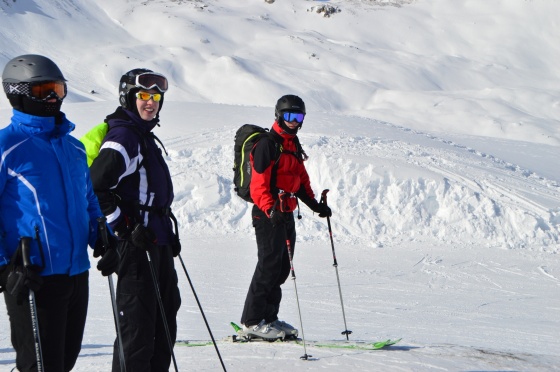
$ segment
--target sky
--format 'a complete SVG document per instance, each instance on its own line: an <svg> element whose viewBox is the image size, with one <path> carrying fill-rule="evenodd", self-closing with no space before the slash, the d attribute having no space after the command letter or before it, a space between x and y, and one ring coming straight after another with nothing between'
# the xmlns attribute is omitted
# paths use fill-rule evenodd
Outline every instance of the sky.
<svg viewBox="0 0 560 372"><path fill-rule="evenodd" d="M62 109L76 125L73 135L79 138L117 107L118 81L123 72L142 66L165 74L170 82L155 134L163 141L175 188L174 210L180 225L185 263L228 371L292 370L503 371L560 371L557 334L560 329L560 177L557 171L560 152L559 43L560 3L547 0L469 1L419 0L271 1L165 0L115 2L107 0L16 1L0 0L0 66L21 53L45 54L59 65L68 81L69 92ZM344 340L342 310L327 225L302 204L294 264L298 279L286 281L280 317L304 331L311 360L302 361L303 344L232 344L225 339L234 332L228 322L238 321L256 260L256 245L250 219L250 206L233 193L233 140L236 129L245 122L271 127L276 99L285 94L297 94L305 100L308 115L298 136L310 158L306 164L316 195L326 188L333 212L332 227L345 313L351 341L373 342L389 338L403 338L399 344L381 351L318 348L312 344ZM107 371L111 362L111 345L115 336L106 278L92 268L89 312L81 354L74 371ZM176 261L183 301L179 316L179 340L206 341L211 340L181 265ZM213 346L174 348L179 370L213 371L222 369ZM16 364L4 304L0 301L0 371L9 371ZM0 97L0 120L7 124L12 114L5 96ZM328 18L318 11L323 6L333 11ZM302 312L299 318L295 287Z"/></svg>

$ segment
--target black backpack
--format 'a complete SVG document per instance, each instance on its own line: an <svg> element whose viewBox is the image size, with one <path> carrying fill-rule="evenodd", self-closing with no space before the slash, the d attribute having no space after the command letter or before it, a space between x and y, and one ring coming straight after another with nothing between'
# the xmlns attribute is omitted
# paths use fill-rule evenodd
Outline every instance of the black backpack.
<svg viewBox="0 0 560 372"><path fill-rule="evenodd" d="M257 142L265 136L271 136L269 130L253 124L244 124L236 131L234 142L234 168L233 166L234 176L233 181L234 185L234 189L239 196L246 201L253 203L250 193L250 185L252 173L252 170L250 162L250 154ZM278 144L276 145L278 156L275 156L276 159L275 166L281 153Z"/></svg>
<svg viewBox="0 0 560 372"><path fill-rule="evenodd" d="M284 152L293 153L283 150L282 146L269 130L253 124L244 124L236 131L234 142L234 168L233 166L234 176L233 181L234 185L234 189L239 196L246 201L253 203L250 193L250 186L252 171L250 160L250 155L257 142L264 137L268 136L275 144L276 150L275 161L273 166L271 183L274 188L279 158ZM302 148L297 135L294 140L298 152L292 154L302 161L308 158Z"/></svg>

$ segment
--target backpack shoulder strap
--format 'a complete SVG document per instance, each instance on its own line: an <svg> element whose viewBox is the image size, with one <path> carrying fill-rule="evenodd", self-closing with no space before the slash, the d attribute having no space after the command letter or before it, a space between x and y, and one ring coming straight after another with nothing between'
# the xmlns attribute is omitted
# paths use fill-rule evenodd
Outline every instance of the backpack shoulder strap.
<svg viewBox="0 0 560 372"><path fill-rule="evenodd" d="M283 148L282 143L278 137L272 132L266 132L261 135L264 137L268 137L268 139L274 143L275 147L275 151L274 162L271 173L271 191L273 198L277 199L278 190L276 186L276 181L278 168L279 164L279 160L281 156L284 151Z"/></svg>
<svg viewBox="0 0 560 372"><path fill-rule="evenodd" d="M267 132L263 135L266 136L273 142L274 142L276 151L275 158L275 166L276 166L281 155L283 151L283 148L282 143L280 140L274 133L270 132Z"/></svg>
<svg viewBox="0 0 560 372"><path fill-rule="evenodd" d="M306 161L308 158L308 156L303 149L298 137L296 135L294 138L294 142L296 146L296 154L295 154L298 159L302 161Z"/></svg>

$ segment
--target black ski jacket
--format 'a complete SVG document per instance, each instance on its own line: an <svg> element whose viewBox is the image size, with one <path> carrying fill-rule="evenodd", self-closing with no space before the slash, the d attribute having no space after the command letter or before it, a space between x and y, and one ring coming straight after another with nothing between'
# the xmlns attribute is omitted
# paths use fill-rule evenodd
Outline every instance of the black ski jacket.
<svg viewBox="0 0 560 372"><path fill-rule="evenodd" d="M141 223L154 231L157 237L157 245L163 245L172 244L174 237L172 223L167 213L170 209L174 197L172 181L169 170L166 163L151 131L157 125L157 119L149 122L143 120L135 113L119 107L115 112L106 118L109 128L101 146L99 154L92 164L90 169L93 186L103 212L107 217L107 221L113 229L126 218L128 224Z"/></svg>

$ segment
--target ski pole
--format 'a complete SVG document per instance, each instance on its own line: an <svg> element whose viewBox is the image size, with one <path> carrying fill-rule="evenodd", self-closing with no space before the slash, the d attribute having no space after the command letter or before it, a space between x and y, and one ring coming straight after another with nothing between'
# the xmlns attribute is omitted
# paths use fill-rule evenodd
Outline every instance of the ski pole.
<svg viewBox="0 0 560 372"><path fill-rule="evenodd" d="M37 372L44 372L43 365L43 360L41 343L40 338L39 326L36 303L35 294L33 290L29 288L29 300L31 319L34 338L35 348L37 363ZM28 269L31 265L29 257L30 247L30 242L31 238L27 237L24 237L20 239L22 251L23 261L24 268Z"/></svg>
<svg viewBox="0 0 560 372"><path fill-rule="evenodd" d="M216 342L213 335L206 317L191 280L183 260L180 254L178 256L190 286L203 318L216 351L223 369L225 372L226 368L223 361Z"/></svg>
<svg viewBox="0 0 560 372"><path fill-rule="evenodd" d="M306 350L306 346L303 327L300 307L298 294L297 289L295 272L293 264L291 248L291 243L289 239L286 239L286 242L288 253L290 263L290 267L291 277L294 283L294 287L296 296L296 300L298 308L299 318L301 331L304 350L304 355L299 358L307 361L312 355L307 354Z"/></svg>
<svg viewBox="0 0 560 372"><path fill-rule="evenodd" d="M348 330L346 320L343 301L339 276L338 269L338 265L335 252L333 237L331 225L329 216L327 216L327 221L329 234L330 238L333 257L334 262L333 265L335 268L337 280L340 299L341 304L345 330L340 334L346 335L347 340L349 340L349 335L353 331ZM329 191L329 189L324 189L321 195L320 203L323 203L328 206L327 201L327 194Z"/></svg>
<svg viewBox="0 0 560 372"><path fill-rule="evenodd" d="M110 292L112 306L115 326L117 335L117 340L119 352L119 356L120 368L121 372L126 372L126 366L124 354L124 349L122 341L122 336L117 306L113 281L112 274L108 275L108 280ZM98 232L100 233L105 250L109 249L110 245L109 244L107 227L106 226L106 217L100 217L97 219L98 223Z"/></svg>
<svg viewBox="0 0 560 372"><path fill-rule="evenodd" d="M176 372L178 372L178 369L173 348L173 344L170 333L161 297L160 290L157 280L156 274L150 254L148 250L146 250L146 253L149 264L152 277L156 294L156 298L157 298L164 327L168 341L168 345L170 350L174 366Z"/></svg>
<svg viewBox="0 0 560 372"><path fill-rule="evenodd" d="M108 280L113 310L114 321L117 334L117 338L119 353L120 370L123 372L126 372L126 365L124 353L124 349L122 340L122 336L120 328L119 316L118 312L112 275L111 273L108 277Z"/></svg>

